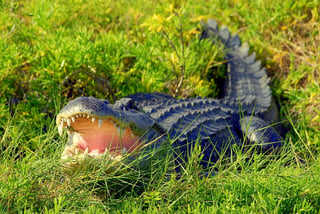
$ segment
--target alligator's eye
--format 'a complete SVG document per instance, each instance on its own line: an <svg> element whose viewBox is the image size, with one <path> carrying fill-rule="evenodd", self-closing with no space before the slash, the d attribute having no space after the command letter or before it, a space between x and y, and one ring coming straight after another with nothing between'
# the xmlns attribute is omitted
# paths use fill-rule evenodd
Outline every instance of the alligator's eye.
<svg viewBox="0 0 320 214"><path fill-rule="evenodd" d="M130 110L128 109L135 110L140 110L136 107L135 102L136 101L132 99L132 98L122 98L121 100L117 101L116 102L114 105L115 108L119 108L123 110Z"/></svg>

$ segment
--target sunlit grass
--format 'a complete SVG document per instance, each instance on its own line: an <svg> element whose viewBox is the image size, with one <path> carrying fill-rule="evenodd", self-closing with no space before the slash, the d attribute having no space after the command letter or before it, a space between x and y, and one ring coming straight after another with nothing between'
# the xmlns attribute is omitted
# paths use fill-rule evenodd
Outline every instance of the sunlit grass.
<svg viewBox="0 0 320 214"><path fill-rule="evenodd" d="M32 0L28 1L0 1L0 182L0 212L42 213L77 212L99 213L103 212L128 213L187 213L250 213L288 213L317 212L320 208L320 183L319 142L320 116L319 107L320 47L319 2L286 0L279 2L261 1L174 1L112 1L98 0L48 1ZM55 115L67 101L77 96L89 95L112 100L137 92L152 92L157 91L170 93L178 97L189 96L217 96L218 91L216 83L224 74L222 47L210 46L208 41L199 41L198 36L201 29L200 21L212 18L239 35L243 41L248 42L251 49L267 68L272 81L272 90L280 106L280 120L288 130L283 151L276 155L260 155L251 150L244 152L239 148L233 148L233 156L224 158L206 170L200 167L201 153L196 149L190 159L181 166L180 173L174 172L174 153L169 141L161 148L121 163L121 167L113 167L102 161L93 162L83 165L71 173L64 170L64 162L60 159L67 137L59 138L55 125Z"/></svg>

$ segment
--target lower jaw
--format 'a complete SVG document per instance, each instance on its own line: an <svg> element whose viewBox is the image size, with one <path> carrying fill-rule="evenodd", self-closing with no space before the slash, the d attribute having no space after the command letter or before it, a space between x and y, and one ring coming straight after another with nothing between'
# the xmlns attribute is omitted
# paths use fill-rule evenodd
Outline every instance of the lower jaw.
<svg viewBox="0 0 320 214"><path fill-rule="evenodd" d="M67 145L64 150L60 158L64 160L73 157L78 160L84 159L87 158L100 158L115 160L119 160L122 158L122 154L126 153L127 149L124 147L123 149L117 148L110 148L100 149L102 148L97 149L91 148L81 145L78 134L74 134L71 140L74 142L70 145Z"/></svg>
<svg viewBox="0 0 320 214"><path fill-rule="evenodd" d="M74 145L69 145L71 146L66 146L61 156L62 164L62 168L64 172L68 175L72 175L80 170L85 169L93 169L90 167L94 167L96 169L101 167L101 163L103 165L102 169L109 173L122 166L124 159L122 155L118 155L111 153L106 152L104 153L97 153L93 152L89 153L80 149Z"/></svg>
<svg viewBox="0 0 320 214"><path fill-rule="evenodd" d="M71 146L66 146L61 156L61 159L64 160L69 160L78 162L82 161L86 159L109 159L115 161L119 161L121 160L123 156L119 154L110 152L107 149L104 153L100 153L100 152L95 150L90 152L89 154L88 149L85 150L79 149L80 148L76 145L69 145Z"/></svg>
<svg viewBox="0 0 320 214"><path fill-rule="evenodd" d="M120 147L119 143L110 143L110 146L105 146L109 144L108 143L103 141L108 138L108 136L104 136L94 139L90 139L92 141L97 142L99 143L95 143L91 144L87 142L90 140L83 137L80 133L73 132L70 140L73 144L71 146L67 146L64 153L69 154L68 156L76 155L79 154L83 154L90 157L106 156L110 158L118 156L123 154L127 152L128 150L124 145ZM118 140L116 139L111 139L116 141Z"/></svg>

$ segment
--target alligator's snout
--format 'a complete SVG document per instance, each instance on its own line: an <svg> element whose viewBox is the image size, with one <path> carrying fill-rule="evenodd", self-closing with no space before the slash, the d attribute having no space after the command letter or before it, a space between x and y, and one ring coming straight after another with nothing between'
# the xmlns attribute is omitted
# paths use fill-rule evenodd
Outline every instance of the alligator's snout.
<svg viewBox="0 0 320 214"><path fill-rule="evenodd" d="M132 127L130 127L130 123L125 119L126 112L124 112L120 109L115 108L109 102L92 97L80 97L71 101L65 106L57 116L56 122L58 127L59 134L62 135L64 129L66 129L69 136L69 144L65 149L61 157L65 159L77 154L82 154L93 157L105 155L110 158L114 158L126 152L132 152L139 144L139 135L133 132Z"/></svg>

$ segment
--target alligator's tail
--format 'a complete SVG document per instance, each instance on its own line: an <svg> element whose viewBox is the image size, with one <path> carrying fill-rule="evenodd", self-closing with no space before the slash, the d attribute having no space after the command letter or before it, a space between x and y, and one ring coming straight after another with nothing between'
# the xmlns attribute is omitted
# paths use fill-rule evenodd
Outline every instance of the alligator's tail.
<svg viewBox="0 0 320 214"><path fill-rule="evenodd" d="M241 41L238 35L231 36L228 28L224 27L218 28L216 21L210 19L206 24L201 36L202 39L209 39L215 42L219 40L222 42L226 50L225 59L227 62L227 77L223 91L223 98L238 99L242 105L250 108L254 107L256 113L260 112L264 112L270 107L272 98L270 89L268 85L269 81L266 73L265 68L261 68L261 62L255 60L255 53L249 55L248 52L249 49L247 44L241 44Z"/></svg>

